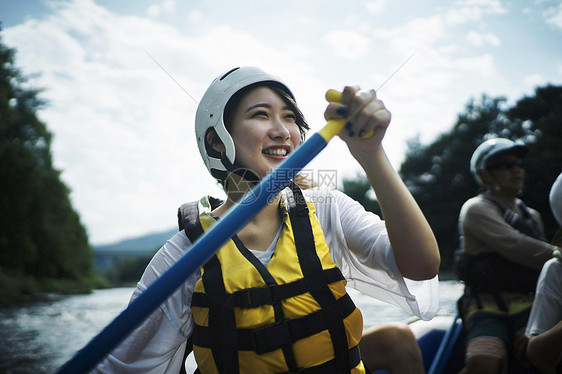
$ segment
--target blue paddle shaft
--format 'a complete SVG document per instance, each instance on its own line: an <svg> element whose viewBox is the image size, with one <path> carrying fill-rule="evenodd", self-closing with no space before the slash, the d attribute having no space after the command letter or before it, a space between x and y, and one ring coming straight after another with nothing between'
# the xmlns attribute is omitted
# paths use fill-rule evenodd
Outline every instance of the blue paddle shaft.
<svg viewBox="0 0 562 374"><path fill-rule="evenodd" d="M458 337L462 329L462 321L461 324L456 323L460 317L458 311L454 316L452 324L449 328L444 335L428 371L428 374L441 374L445 367L447 363L452 350L458 339Z"/></svg>
<svg viewBox="0 0 562 374"><path fill-rule="evenodd" d="M190 276L205 264L224 243L232 237L254 216L294 179L297 174L321 151L327 146L327 140L316 132L272 172L265 177L222 217L220 221L196 241L186 253L121 313L57 372L61 374L75 374L88 372L123 340L146 318L176 290Z"/></svg>

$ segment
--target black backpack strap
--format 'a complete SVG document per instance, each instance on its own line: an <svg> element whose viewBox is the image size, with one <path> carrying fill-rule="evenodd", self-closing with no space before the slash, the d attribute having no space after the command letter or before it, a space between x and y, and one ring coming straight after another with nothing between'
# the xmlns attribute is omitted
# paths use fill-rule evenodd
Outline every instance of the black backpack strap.
<svg viewBox="0 0 562 374"><path fill-rule="evenodd" d="M178 213L177 214L179 231L185 230L186 235L193 244L203 233L203 230L199 222L199 205L201 200L182 204L178 209ZM209 196L202 199L207 199L211 210L216 208L222 204L222 200Z"/></svg>
<svg viewBox="0 0 562 374"><path fill-rule="evenodd" d="M186 235L192 243L204 232L199 222L198 205L198 201L183 204L178 210L178 226L180 231L185 230Z"/></svg>
<svg viewBox="0 0 562 374"><path fill-rule="evenodd" d="M179 231L185 230L186 235L193 244L199 237L204 232L199 221L199 201L193 201L195 202L183 203L178 209L177 218L178 216L178 225ZM187 341L179 374L186 374L185 361L193 349L193 333ZM214 209L222 204L222 200L211 197L207 197L212 209ZM195 373L200 373L199 369L196 369Z"/></svg>

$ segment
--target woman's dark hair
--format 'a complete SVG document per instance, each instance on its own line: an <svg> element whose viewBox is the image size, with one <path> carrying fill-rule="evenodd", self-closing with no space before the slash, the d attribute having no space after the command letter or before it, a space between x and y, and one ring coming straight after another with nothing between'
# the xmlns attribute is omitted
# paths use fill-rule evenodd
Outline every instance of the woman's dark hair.
<svg viewBox="0 0 562 374"><path fill-rule="evenodd" d="M303 114L292 97L281 84L273 82L259 82L243 88L232 96L226 105L224 110L223 119L227 130L230 132L233 122L234 113L243 97L251 90L257 87L266 87L270 89L280 97L284 101L291 111L293 111L296 117L295 121L300 130L301 142L304 141L306 133L309 129L309 126L306 121Z"/></svg>

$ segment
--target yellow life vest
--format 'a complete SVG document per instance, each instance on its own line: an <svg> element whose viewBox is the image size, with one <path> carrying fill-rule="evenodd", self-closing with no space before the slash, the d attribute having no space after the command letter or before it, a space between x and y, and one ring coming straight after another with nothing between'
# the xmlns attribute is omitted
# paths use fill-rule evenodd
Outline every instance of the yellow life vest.
<svg viewBox="0 0 562 374"><path fill-rule="evenodd" d="M283 227L271 260L265 267L235 235L203 266L201 279L196 283L191 306L194 319L193 350L201 373L290 373L297 372L305 374L324 373L366 373L361 361L358 344L362 334L362 316L345 290L346 282L337 266L332 260L312 202L305 202L301 191L293 186L293 194L282 199ZM187 236L197 236L217 222L210 214L211 206L208 198L204 197L197 204L197 217L185 228Z"/></svg>

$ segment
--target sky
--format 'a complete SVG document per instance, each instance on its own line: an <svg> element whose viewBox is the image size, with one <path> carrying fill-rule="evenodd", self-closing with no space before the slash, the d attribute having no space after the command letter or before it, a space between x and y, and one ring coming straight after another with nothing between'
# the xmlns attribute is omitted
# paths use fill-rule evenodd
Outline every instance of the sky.
<svg viewBox="0 0 562 374"><path fill-rule="evenodd" d="M234 0L122 0L0 0L1 36L4 44L17 50L16 66L32 77L29 84L44 89L41 97L49 103L37 113L53 134L52 148L54 163L71 192L71 200L89 234L91 244L98 245L177 227L176 213L179 206L207 194L224 195L204 167L197 148L193 127L197 102L214 78L235 66L257 66L282 78L291 88L314 133L324 126L325 91L354 84L378 90L378 96L392 113L392 121L383 143L392 165L398 170L406 154L408 141L417 138L428 144L440 134L449 131L468 102L483 95L506 97L508 105L534 93L535 87L562 83L562 3L558 0L466 0L450 1L428 0L365 0L361 1L303 0ZM336 139L304 169L317 181L328 172L336 176L337 186L346 178L353 178L362 171L341 140Z"/></svg>

